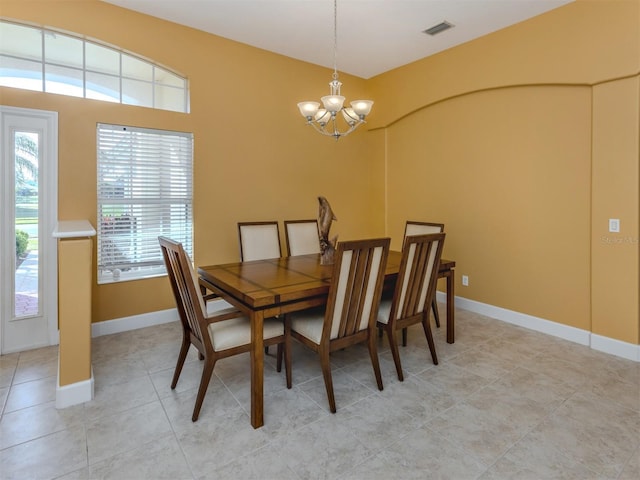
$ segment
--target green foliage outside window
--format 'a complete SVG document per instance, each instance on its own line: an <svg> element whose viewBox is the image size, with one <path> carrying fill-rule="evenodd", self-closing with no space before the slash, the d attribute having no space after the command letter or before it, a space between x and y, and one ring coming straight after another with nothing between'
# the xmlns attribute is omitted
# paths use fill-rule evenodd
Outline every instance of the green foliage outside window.
<svg viewBox="0 0 640 480"><path fill-rule="evenodd" d="M29 236L28 233L22 230L16 230L15 237L16 235L16 253L17 257L20 257L26 252L28 243Z"/></svg>

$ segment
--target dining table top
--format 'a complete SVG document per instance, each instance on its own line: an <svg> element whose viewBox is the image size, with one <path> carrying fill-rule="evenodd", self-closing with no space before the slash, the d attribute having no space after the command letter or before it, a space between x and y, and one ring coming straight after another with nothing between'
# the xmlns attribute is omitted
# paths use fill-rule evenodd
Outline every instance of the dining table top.
<svg viewBox="0 0 640 480"><path fill-rule="evenodd" d="M294 304L304 299L318 299L316 303L321 304L328 294L333 269L333 265L321 265L320 254L305 255L293 256L198 267L198 273L202 280L218 294L235 299L243 304L238 306L254 310L264 309L278 305L281 313L286 313L286 305L290 303ZM390 280L399 273L402 255L400 251L390 251L386 265L385 280ZM455 265L454 261L442 259L440 265L440 273L450 271Z"/></svg>

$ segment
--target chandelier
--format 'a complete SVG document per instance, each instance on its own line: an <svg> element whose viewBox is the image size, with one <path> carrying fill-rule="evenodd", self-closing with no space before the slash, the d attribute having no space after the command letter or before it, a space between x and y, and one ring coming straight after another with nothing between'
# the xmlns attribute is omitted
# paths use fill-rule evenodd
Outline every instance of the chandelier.
<svg viewBox="0 0 640 480"><path fill-rule="evenodd" d="M329 81L330 94L321 98L323 108L319 108L321 103L312 101L301 102L297 104L301 114L307 120L307 124L313 126L315 130L324 135L333 137L337 140L342 136L346 136L365 122L365 118L370 112L373 104L372 100L357 100L350 102L351 107L344 107L345 97L341 95L340 90L342 83L338 80L337 63L337 0L334 0L334 70L331 83Z"/></svg>

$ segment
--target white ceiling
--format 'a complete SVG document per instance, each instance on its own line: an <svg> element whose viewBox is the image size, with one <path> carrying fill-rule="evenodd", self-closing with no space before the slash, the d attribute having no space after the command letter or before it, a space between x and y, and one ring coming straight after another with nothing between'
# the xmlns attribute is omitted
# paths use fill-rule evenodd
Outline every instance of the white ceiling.
<svg viewBox="0 0 640 480"><path fill-rule="evenodd" d="M338 36L337 65L339 71L367 78L431 55L569 3L575 0L338 0ZM333 0L102 0L109 3L205 31L223 37L322 66L333 68ZM451 23L456 26L433 37L421 32L443 21Z"/></svg>

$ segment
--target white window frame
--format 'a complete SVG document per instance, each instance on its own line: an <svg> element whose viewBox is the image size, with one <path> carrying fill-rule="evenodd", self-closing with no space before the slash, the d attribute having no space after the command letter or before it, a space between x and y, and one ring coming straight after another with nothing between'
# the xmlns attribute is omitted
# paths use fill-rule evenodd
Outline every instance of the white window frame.
<svg viewBox="0 0 640 480"><path fill-rule="evenodd" d="M97 127L97 208L97 280L99 284L154 277L167 274L157 237L163 235L182 243L188 254L193 258L193 133L187 133L99 123Z"/></svg>
<svg viewBox="0 0 640 480"><path fill-rule="evenodd" d="M189 113L189 84L186 77L164 66L111 45L94 40L89 40L77 34L10 21L0 20L0 29L12 29L13 33L22 32L33 34L33 41L11 42L10 35L0 35L0 87L1 86L59 94L184 113ZM53 49L49 49L47 39L67 40L80 46L78 58L68 62L59 59L60 54ZM103 57L90 54L92 50L107 53L118 61L108 63ZM132 72L127 70L126 64L136 64L136 69Z"/></svg>

